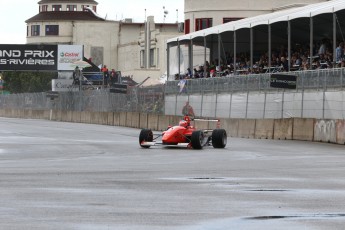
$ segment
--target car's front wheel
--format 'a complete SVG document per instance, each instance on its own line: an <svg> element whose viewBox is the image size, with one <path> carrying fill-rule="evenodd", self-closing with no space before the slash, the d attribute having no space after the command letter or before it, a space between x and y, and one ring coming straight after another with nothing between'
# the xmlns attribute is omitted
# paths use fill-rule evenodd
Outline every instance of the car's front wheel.
<svg viewBox="0 0 345 230"><path fill-rule="evenodd" d="M214 129L212 133L212 146L215 148L224 148L226 146L227 142L227 135L225 130L223 129Z"/></svg>
<svg viewBox="0 0 345 230"><path fill-rule="evenodd" d="M139 136L139 143L141 147L145 148L149 148L151 146L143 145L141 144L144 142L152 142L153 140L153 133L151 129L142 129Z"/></svg>
<svg viewBox="0 0 345 230"><path fill-rule="evenodd" d="M204 133L202 131L198 130L197 131L193 131L192 133L191 140L191 144L193 149L202 149L203 145L204 137Z"/></svg>

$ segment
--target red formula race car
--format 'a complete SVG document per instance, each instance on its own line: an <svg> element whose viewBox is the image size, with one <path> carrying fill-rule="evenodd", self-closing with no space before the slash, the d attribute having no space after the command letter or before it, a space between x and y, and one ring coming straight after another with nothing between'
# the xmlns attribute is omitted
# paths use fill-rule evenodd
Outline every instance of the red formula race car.
<svg viewBox="0 0 345 230"><path fill-rule="evenodd" d="M227 143L227 135L225 130L218 127L220 125L217 125L217 128L212 130L209 129L199 130L190 124L192 120L197 121L206 121L208 122L213 121L219 124L219 120L192 119L191 120L189 116L185 116L183 120L180 121L178 125L174 126L169 126L167 130L162 132L162 134L154 136L154 135L151 129L142 129L139 136L139 143L141 147L146 148L153 146L159 145L173 147L183 147L197 149L201 149L205 146L209 146L211 145L215 148L224 148ZM161 142L156 140L161 137Z"/></svg>

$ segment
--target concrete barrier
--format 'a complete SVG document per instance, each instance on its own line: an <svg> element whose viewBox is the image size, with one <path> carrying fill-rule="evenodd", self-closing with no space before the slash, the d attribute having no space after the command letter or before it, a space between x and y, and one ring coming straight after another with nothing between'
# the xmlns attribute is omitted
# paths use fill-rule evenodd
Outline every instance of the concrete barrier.
<svg viewBox="0 0 345 230"><path fill-rule="evenodd" d="M33 118L36 119L43 119L43 112L45 111L41 110L33 110L32 113Z"/></svg>
<svg viewBox="0 0 345 230"><path fill-rule="evenodd" d="M313 141L314 137L314 119L304 118L294 118L293 121L293 133L292 137L295 141L296 140Z"/></svg>
<svg viewBox="0 0 345 230"><path fill-rule="evenodd" d="M168 126L170 125L174 125L176 124L171 124L171 121L173 116L167 115L158 115L158 130L161 131L167 130Z"/></svg>
<svg viewBox="0 0 345 230"><path fill-rule="evenodd" d="M274 139L283 140L290 140L292 139L293 125L293 119L275 119L274 124Z"/></svg>
<svg viewBox="0 0 345 230"><path fill-rule="evenodd" d="M314 141L330 143L335 143L337 142L337 138L336 124L335 120L316 120L314 126Z"/></svg>
<svg viewBox="0 0 345 230"><path fill-rule="evenodd" d="M147 121L148 126L147 128L154 130L158 130L158 115L156 114L148 114L148 121L147 119L148 123Z"/></svg>
<svg viewBox="0 0 345 230"><path fill-rule="evenodd" d="M238 131L239 123L239 119L220 119L220 127L226 130L228 138L229 137L238 137Z"/></svg>
<svg viewBox="0 0 345 230"><path fill-rule="evenodd" d="M125 127L132 127L132 114L134 113L130 112L127 112L126 114Z"/></svg>
<svg viewBox="0 0 345 230"><path fill-rule="evenodd" d="M67 111L65 110L63 111L61 111L61 121L67 122L71 122L72 120L72 111L68 110Z"/></svg>
<svg viewBox="0 0 345 230"><path fill-rule="evenodd" d="M48 120L50 120L50 111L52 110L44 110L43 113L43 119Z"/></svg>
<svg viewBox="0 0 345 230"><path fill-rule="evenodd" d="M107 112L107 124L105 125L113 126L114 124L114 113L112 112Z"/></svg>
<svg viewBox="0 0 345 230"><path fill-rule="evenodd" d="M126 127L139 128L140 124L140 114L136 112L127 112L126 123Z"/></svg>
<svg viewBox="0 0 345 230"><path fill-rule="evenodd" d="M113 125L116 126L120 126L120 113L118 112L114 112L113 115Z"/></svg>
<svg viewBox="0 0 345 230"><path fill-rule="evenodd" d="M139 117L140 115L139 128L142 129L146 129L148 126L148 114L146 113L140 113Z"/></svg>
<svg viewBox="0 0 345 230"><path fill-rule="evenodd" d="M63 111L59 110L57 110L56 113L56 121L61 121L61 119Z"/></svg>
<svg viewBox="0 0 345 230"><path fill-rule="evenodd" d="M99 117L100 113L98 112L90 112L90 123L93 124L100 124L100 115Z"/></svg>
<svg viewBox="0 0 345 230"><path fill-rule="evenodd" d="M13 110L14 114L14 115L16 118L20 118L31 119L32 117L32 110L25 109L24 111L23 109L24 114L22 116L21 111L17 110Z"/></svg>
<svg viewBox="0 0 345 230"><path fill-rule="evenodd" d="M49 120L55 121L56 119L56 117L57 111L52 109L50 110L49 111Z"/></svg>
<svg viewBox="0 0 345 230"><path fill-rule="evenodd" d="M79 123L81 122L81 112L79 111L72 111L72 122Z"/></svg>
<svg viewBox="0 0 345 230"><path fill-rule="evenodd" d="M100 116L99 119L99 124L106 125L108 124L108 112L100 112L99 115Z"/></svg>
<svg viewBox="0 0 345 230"><path fill-rule="evenodd" d="M279 139L290 139L310 141L315 141L345 144L345 120L320 120L300 118L292 118L290 119L220 119L220 127L226 130L229 137ZM47 110L15 109L5 108L7 109L0 109L0 116L4 117L17 118L47 119L57 121L90 123L97 124L123 126L138 128L148 128L155 130L163 131L170 125L178 125L179 121L183 119L183 116L164 115L130 112L102 112ZM210 122L196 121L192 123L198 129L214 129L216 124Z"/></svg>
<svg viewBox="0 0 345 230"><path fill-rule="evenodd" d="M256 119L255 132L255 138L258 139L273 139L274 129L274 119Z"/></svg>
<svg viewBox="0 0 345 230"><path fill-rule="evenodd" d="M132 112L132 118L131 127L134 128L139 128L140 126L140 113L136 112Z"/></svg>
<svg viewBox="0 0 345 230"><path fill-rule="evenodd" d="M239 119L238 130L238 137L243 138L254 138L255 136L255 128L256 120L254 119Z"/></svg>
<svg viewBox="0 0 345 230"><path fill-rule="evenodd" d="M345 120L337 120L336 123L336 143L340 144L345 145Z"/></svg>
<svg viewBox="0 0 345 230"><path fill-rule="evenodd" d="M82 111L81 114L81 123L87 123L87 124L91 123L91 112L87 111Z"/></svg>
<svg viewBox="0 0 345 230"><path fill-rule="evenodd" d="M119 126L121 126L125 127L126 126L127 114L126 112L120 112L120 122Z"/></svg>

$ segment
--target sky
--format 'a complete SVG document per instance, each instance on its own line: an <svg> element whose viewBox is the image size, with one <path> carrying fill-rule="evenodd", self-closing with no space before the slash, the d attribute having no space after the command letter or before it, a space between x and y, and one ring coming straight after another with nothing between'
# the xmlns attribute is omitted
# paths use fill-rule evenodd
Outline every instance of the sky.
<svg viewBox="0 0 345 230"><path fill-rule="evenodd" d="M95 0L98 2L97 13L101 16L110 20L121 20L127 18L132 18L134 22L143 22L145 18L145 8L146 10L146 16L154 16L156 22L176 23L176 21L183 22L184 14L184 0ZM25 44L26 40L26 25L25 21L39 13L38 4L39 0L1 0L0 21L0 44ZM167 14L163 13L167 10Z"/></svg>

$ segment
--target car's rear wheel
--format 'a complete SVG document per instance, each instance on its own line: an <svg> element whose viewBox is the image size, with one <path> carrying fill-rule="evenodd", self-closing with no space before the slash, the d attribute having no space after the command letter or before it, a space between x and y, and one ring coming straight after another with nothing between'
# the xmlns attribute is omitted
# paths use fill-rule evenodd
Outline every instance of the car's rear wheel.
<svg viewBox="0 0 345 230"><path fill-rule="evenodd" d="M153 140L153 134L152 130L148 129L142 129L139 136L139 143L141 147L145 148L149 148L151 146L142 145L143 142L152 142Z"/></svg>
<svg viewBox="0 0 345 230"><path fill-rule="evenodd" d="M202 131L198 130L197 131L193 131L192 133L191 140L191 144L193 149L202 149L203 146L204 134Z"/></svg>
<svg viewBox="0 0 345 230"><path fill-rule="evenodd" d="M227 142L227 135L225 130L223 129L214 129L212 133L212 146L215 148L224 148L226 146Z"/></svg>

